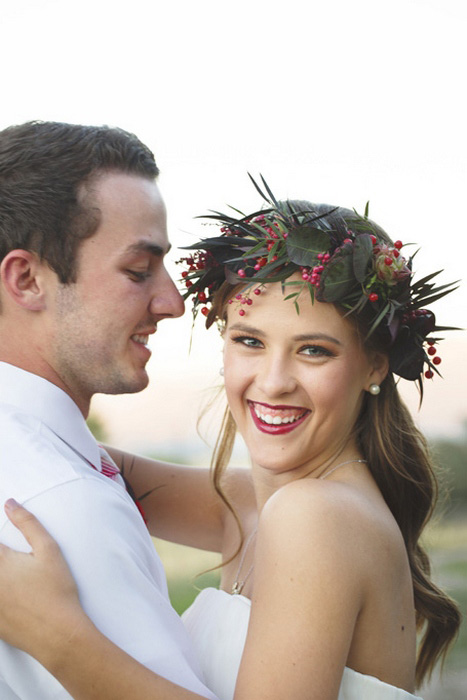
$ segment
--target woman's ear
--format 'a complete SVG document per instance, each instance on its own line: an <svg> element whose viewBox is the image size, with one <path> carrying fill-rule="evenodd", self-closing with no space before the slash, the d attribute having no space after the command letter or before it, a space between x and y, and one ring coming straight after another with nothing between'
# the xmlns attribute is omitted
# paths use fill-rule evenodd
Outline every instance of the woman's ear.
<svg viewBox="0 0 467 700"><path fill-rule="evenodd" d="M389 361L387 355L383 353L375 351L371 353L370 360L370 371L368 379L368 385L364 388L369 391L371 385L376 385L379 387L386 377L389 370Z"/></svg>
<svg viewBox="0 0 467 700"><path fill-rule="evenodd" d="M0 267L0 277L2 286L12 300L23 308L32 311L39 311L45 309L45 296L44 279L42 273L43 265L35 253L21 249L16 249L9 252L2 261Z"/></svg>

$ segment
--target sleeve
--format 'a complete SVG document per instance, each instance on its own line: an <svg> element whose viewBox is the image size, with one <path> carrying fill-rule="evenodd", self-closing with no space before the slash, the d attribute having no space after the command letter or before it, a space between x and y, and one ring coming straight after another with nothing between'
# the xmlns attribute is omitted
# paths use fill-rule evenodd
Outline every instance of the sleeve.
<svg viewBox="0 0 467 700"><path fill-rule="evenodd" d="M208 698L215 699L202 682L200 670L182 621L170 605L164 570L141 516L126 492L117 484L97 475L62 484L30 499L24 505L33 512L57 541L77 583L82 606L99 630L112 641L151 670L181 686ZM24 699L39 700L40 695L22 690L20 677L27 675L18 667L9 680L12 688ZM8 532L14 526L6 525L2 533L2 541L22 550L17 541L8 542ZM63 689L63 694L51 694L43 697L68 698L68 694ZM38 663L30 670L49 675ZM19 652L18 665L24 657L31 658Z"/></svg>

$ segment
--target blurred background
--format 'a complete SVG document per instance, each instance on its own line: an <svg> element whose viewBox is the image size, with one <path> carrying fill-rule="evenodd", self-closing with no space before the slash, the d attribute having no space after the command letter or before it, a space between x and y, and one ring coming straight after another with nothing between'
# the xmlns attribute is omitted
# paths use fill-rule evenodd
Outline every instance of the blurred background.
<svg viewBox="0 0 467 700"><path fill-rule="evenodd" d="M229 204L249 212L260 203L246 173L263 174L278 197L297 197L354 207L361 212L369 199L371 215L393 238L422 245L414 265L421 275L440 269L440 283L465 278L466 129L465 82L467 17L464 0L365 0L289 1L139 0L118 3L101 0L0 0L1 127L34 119L117 125L134 132L153 149L161 171L160 185L168 206L170 235L175 250L168 267L176 278L177 247L190 244L206 230L194 217L211 209L225 211ZM125 449L195 464L207 464L222 408L216 404L197 430L197 418L220 382L221 343L216 330L193 329L189 313L183 318L161 324L152 342L153 356L149 364L151 386L139 395L95 398L91 418L95 433ZM440 346L442 377L426 382L423 408L418 411L418 393L413 385L401 386L405 399L436 450L450 495L427 537L437 578L459 600L465 613L467 602L467 405L466 332L454 331ZM193 581L193 577L216 560L205 554L157 542L168 573L174 603L180 611L195 597L196 587L215 582L215 573ZM465 626L441 680L436 678L423 697L456 700L467 696L467 636ZM439 324L467 327L467 286L462 282L459 291L434 305ZM239 443L233 461L248 466L244 448Z"/></svg>

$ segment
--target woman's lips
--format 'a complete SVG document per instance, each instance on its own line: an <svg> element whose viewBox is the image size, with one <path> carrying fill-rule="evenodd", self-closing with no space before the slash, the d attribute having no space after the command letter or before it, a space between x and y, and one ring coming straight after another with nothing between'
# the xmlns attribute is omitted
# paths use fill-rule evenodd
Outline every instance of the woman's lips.
<svg viewBox="0 0 467 700"><path fill-rule="evenodd" d="M253 421L256 427L262 432L272 435L281 435L292 431L303 423L310 413L310 410L301 407L283 406L273 406L248 400L248 404Z"/></svg>

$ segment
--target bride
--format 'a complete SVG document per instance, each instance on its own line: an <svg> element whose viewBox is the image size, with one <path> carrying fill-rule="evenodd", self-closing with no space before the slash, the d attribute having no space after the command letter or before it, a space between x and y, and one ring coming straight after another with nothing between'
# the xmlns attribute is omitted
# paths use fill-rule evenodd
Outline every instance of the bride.
<svg viewBox="0 0 467 700"><path fill-rule="evenodd" d="M112 451L136 494L149 492L143 503L151 535L223 553L221 588L202 591L184 617L210 687L221 700L304 700L408 700L447 650L460 622L456 605L430 581L430 565L418 539L435 505L436 485L426 445L399 396L394 375L422 384L436 372L439 361L434 313L421 307L443 294L428 278L416 283L399 241L392 243L379 226L349 210L299 201L276 202L266 185L268 209L238 218L214 214L221 234L192 245L182 274L195 314L205 314L207 325L218 323L224 338L224 379L228 406L214 456L214 489L205 470L179 467ZM80 606L77 589L57 546L31 514L13 502L6 503L7 514L31 543L33 554L20 554L2 547L0 573L0 634L5 640L38 658L76 699L191 698L194 694L166 683L116 647L97 630ZM251 455L251 470L226 470L236 430L241 433Z"/></svg>

